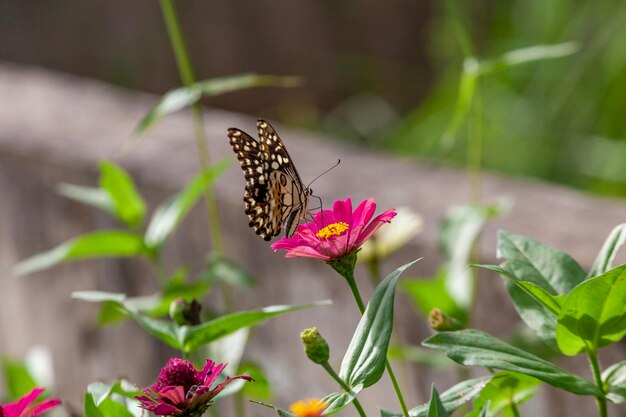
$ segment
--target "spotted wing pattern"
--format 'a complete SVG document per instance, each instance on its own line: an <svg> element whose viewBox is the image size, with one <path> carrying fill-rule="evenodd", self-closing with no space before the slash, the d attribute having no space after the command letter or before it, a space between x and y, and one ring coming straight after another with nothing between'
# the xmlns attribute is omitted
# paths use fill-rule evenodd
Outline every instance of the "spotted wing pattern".
<svg viewBox="0 0 626 417"><path fill-rule="evenodd" d="M257 124L259 142L244 132L236 128L228 129L229 142L233 149L241 166L246 181L246 185L244 194L245 212L250 220L249 224L259 236L268 241L280 234L284 228L286 237L292 237L300 221L305 216L310 189L304 186L296 169L282 141L272 126L264 120L258 119Z"/></svg>

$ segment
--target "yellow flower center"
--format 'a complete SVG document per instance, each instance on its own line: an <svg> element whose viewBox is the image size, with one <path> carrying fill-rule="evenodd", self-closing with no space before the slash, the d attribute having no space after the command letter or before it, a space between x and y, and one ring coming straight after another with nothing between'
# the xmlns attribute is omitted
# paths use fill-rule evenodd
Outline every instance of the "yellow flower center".
<svg viewBox="0 0 626 417"><path fill-rule="evenodd" d="M326 409L328 405L319 399L313 398L304 401L300 401L295 403L290 406L290 411L297 417L320 417L325 409Z"/></svg>
<svg viewBox="0 0 626 417"><path fill-rule="evenodd" d="M350 228L346 222L336 222L338 223L333 223L326 226L317 232L316 235L319 238L323 239L327 239L334 236L338 236Z"/></svg>

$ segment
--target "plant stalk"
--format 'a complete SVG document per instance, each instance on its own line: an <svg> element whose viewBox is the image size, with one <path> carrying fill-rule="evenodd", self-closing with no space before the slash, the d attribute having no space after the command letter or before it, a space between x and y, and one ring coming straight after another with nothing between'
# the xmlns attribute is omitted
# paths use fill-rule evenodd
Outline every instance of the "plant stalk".
<svg viewBox="0 0 626 417"><path fill-rule="evenodd" d="M163 16L176 61L181 80L184 86L189 86L194 84L196 80L184 39L174 0L159 0ZM224 256L223 236L219 219L219 209L215 191L211 188L204 191L209 228L213 250L220 256ZM204 172L210 166L210 156L203 124L201 104L197 102L191 108L194 124L196 145L200 169ZM227 286L221 285L225 308L228 312L233 310L231 290Z"/></svg>
<svg viewBox="0 0 626 417"><path fill-rule="evenodd" d="M599 417L608 417L607 403L604 395L605 393L604 385L602 381L601 372L598 358L597 351L588 352L588 358L594 379L596 385L602 394L595 397Z"/></svg>
<svg viewBox="0 0 626 417"><path fill-rule="evenodd" d="M351 389L339 376L329 364L328 362L321 363L321 365L327 372L341 387L343 389L347 392L351 392ZM361 417L367 417L360 403L356 397L352 402L354 406Z"/></svg>

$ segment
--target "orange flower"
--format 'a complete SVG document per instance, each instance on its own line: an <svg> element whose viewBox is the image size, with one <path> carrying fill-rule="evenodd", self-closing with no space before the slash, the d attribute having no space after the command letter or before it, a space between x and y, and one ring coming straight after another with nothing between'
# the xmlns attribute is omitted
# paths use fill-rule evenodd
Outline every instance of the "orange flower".
<svg viewBox="0 0 626 417"><path fill-rule="evenodd" d="M328 406L326 403L319 399L313 398L302 401L296 402L290 406L290 411L297 417L321 417L324 411Z"/></svg>

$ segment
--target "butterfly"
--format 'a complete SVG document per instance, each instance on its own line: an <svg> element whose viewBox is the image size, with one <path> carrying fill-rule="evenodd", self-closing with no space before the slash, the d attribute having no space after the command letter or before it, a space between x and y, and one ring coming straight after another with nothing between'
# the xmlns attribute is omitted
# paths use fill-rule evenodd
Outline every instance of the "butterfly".
<svg viewBox="0 0 626 417"><path fill-rule="evenodd" d="M299 223L307 212L308 197L312 194L312 190L303 184L290 156L280 138L273 127L266 120L258 119L257 124L259 142L238 128L227 129L229 142L234 151L241 166L246 182L244 195L245 211L250 221L249 226L253 228L257 234L267 241L280 234L283 229L286 237L293 236Z"/></svg>

